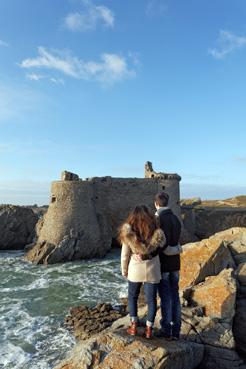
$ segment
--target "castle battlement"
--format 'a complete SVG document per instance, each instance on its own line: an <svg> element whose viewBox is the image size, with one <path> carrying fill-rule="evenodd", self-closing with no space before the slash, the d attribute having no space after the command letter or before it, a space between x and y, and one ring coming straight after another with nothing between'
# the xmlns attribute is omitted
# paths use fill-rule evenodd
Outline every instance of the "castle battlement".
<svg viewBox="0 0 246 369"><path fill-rule="evenodd" d="M61 180L52 182L51 189L51 200L40 231L36 247L37 254L33 258L40 262L50 263L99 256L103 256L111 248L112 240L116 239L119 226L125 220L129 213L136 205L145 204L154 212L154 195L161 191L167 192L170 198L169 205L177 216L180 217L180 197L179 184L181 177L176 174L158 173L154 172L151 163L147 162L145 166L145 178L116 178L109 176L88 178L84 180L80 179L78 175L67 171L62 172ZM45 245L49 245L50 252L45 251ZM35 247L32 251L33 256L35 252Z"/></svg>

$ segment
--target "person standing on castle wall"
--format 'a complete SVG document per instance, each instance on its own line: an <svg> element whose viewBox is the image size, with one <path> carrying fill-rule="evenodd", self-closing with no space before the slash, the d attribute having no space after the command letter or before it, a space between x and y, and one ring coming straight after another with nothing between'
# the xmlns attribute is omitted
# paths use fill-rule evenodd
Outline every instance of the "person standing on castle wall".
<svg viewBox="0 0 246 369"><path fill-rule="evenodd" d="M164 337L168 340L178 340L180 336L181 322L181 308L179 296L179 282L180 260L180 254L182 251L179 241L181 232L181 224L178 218L168 206L169 198L168 194L164 192L160 192L155 197L156 217L161 229L164 231L166 238L166 244L163 249L159 253L161 268L161 272L162 278L158 286L158 290L161 300L161 313L162 317L160 322L161 328L156 335L160 337Z"/></svg>
<svg viewBox="0 0 246 369"><path fill-rule="evenodd" d="M121 260L121 265L122 275L128 279L128 306L131 320L131 324L127 330L128 335L137 335L138 316L137 311L137 303L141 285L144 284L144 291L147 302L148 308L145 336L147 338L152 338L152 328L154 324L157 308L157 295L158 285L161 279L160 266L160 260L158 254L150 259L149 254L164 246L166 239L163 231L157 227L155 217L149 212L148 207L144 206L138 206L131 212L126 221L120 228L119 239L122 245ZM141 260L136 260L133 256L140 253L142 256Z"/></svg>

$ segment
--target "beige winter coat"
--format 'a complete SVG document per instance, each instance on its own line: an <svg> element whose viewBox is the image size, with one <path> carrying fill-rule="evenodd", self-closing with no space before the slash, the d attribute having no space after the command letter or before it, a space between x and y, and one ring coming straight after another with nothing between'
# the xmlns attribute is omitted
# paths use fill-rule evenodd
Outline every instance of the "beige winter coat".
<svg viewBox="0 0 246 369"><path fill-rule="evenodd" d="M161 229L156 229L148 245L138 242L136 234L132 229L130 225L126 223L123 225L121 234L122 238L121 268L123 276L127 277L129 281L136 282L142 282L159 283L161 277L159 256L158 255L149 260L136 261L132 256L134 254L141 254L146 255L153 251L158 247L162 247L166 244L166 239L164 233Z"/></svg>

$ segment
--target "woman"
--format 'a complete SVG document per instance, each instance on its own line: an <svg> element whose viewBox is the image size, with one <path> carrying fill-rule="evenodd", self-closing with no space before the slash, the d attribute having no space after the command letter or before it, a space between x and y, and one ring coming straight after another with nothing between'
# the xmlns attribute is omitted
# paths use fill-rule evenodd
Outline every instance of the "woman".
<svg viewBox="0 0 246 369"><path fill-rule="evenodd" d="M122 245L121 262L122 275L128 279L128 306L131 320L131 324L127 331L130 335L136 335L138 319L137 310L137 302L142 283L144 283L144 291L148 306L148 310L145 334L145 338L151 338L152 334L152 329L156 315L157 305L156 297L158 284L161 278L159 256L150 257L150 253L154 251L159 247L163 247L166 241L163 231L157 227L155 217L151 215L147 207L143 205L137 207L131 212L126 221L122 226L120 230L119 239ZM135 254L142 254L142 260L132 257Z"/></svg>

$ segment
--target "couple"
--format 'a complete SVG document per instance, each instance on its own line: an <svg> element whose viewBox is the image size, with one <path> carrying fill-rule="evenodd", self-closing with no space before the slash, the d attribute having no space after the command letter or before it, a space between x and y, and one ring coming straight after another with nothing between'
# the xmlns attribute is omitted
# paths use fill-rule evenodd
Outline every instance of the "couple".
<svg viewBox="0 0 246 369"><path fill-rule="evenodd" d="M161 300L161 328L155 336L163 337L167 340L178 340L180 335L181 321L181 310L179 296L179 282L180 256L181 248L178 244L181 230L181 223L168 206L169 195L162 191L155 196L156 217L152 215L146 206L138 206L131 212L126 221L120 229L119 238L122 245L121 260L122 275L128 279L128 306L131 320L131 324L126 332L132 335L136 335L138 323L137 306L137 302L140 291L141 285L144 284L144 292L148 307L147 319L145 333L145 338L151 338L155 318L157 309L157 291Z"/></svg>

